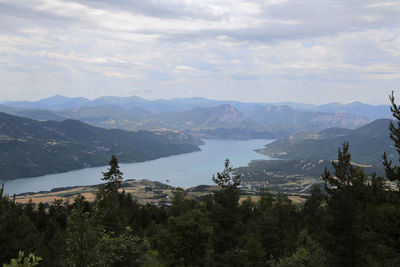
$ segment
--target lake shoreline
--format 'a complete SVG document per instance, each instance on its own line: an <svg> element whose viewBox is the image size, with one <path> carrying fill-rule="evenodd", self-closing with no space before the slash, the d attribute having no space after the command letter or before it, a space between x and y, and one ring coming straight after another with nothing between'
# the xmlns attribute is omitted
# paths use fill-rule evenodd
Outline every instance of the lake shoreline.
<svg viewBox="0 0 400 267"><path fill-rule="evenodd" d="M95 168L106 166L107 162L103 162L105 163L99 164L86 166L82 168L72 168L65 171L49 173L47 173L37 176L28 176L9 179L4 180L0 179L0 184L2 183L6 183L12 181L20 179L26 179L39 177L43 176L54 175L72 172L73 171L77 171L86 169ZM198 145L199 149L184 152L176 154L172 154L165 156L144 160L134 161L119 161L120 164L131 164L147 162L170 157L186 154L193 153L201 151L201 150L200 146L204 145L202 144ZM110 155L110 159L111 157L113 155Z"/></svg>
<svg viewBox="0 0 400 267"><path fill-rule="evenodd" d="M231 159L232 167L246 166L252 159L269 159L269 157L260 154L254 151L263 147L274 140L268 139L244 140L211 140L205 139L205 144L200 146L201 150L177 155L173 155L153 160L135 163L120 163L120 167L125 179L144 179L163 182L172 186L187 187L192 187L200 184L211 185L212 183L211 176L215 174L223 169L223 164L226 158ZM54 188L63 187L93 185L102 183L102 172L106 171L109 166L105 165L104 166L92 167L56 174L50 174L37 177L23 178L7 181L5 183L5 193L10 194L16 194L28 192L48 191Z"/></svg>

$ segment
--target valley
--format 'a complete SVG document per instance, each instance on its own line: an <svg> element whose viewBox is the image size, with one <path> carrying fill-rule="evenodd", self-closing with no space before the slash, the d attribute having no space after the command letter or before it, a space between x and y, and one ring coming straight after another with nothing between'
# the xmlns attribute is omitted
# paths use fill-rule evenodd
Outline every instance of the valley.
<svg viewBox="0 0 400 267"><path fill-rule="evenodd" d="M154 0L143 1L45 0L24 1L0 0L0 267L333 267L400 267L400 1L346 1L226 0L222 1Z"/></svg>
<svg viewBox="0 0 400 267"><path fill-rule="evenodd" d="M32 180L37 184L52 184L52 187L25 187L20 183L8 183L9 193L48 190L56 187L97 184L102 167L92 168L87 167L103 166L114 153L122 163L143 162L143 168L137 163L128 168L128 179L149 179L155 181L172 181L170 185L190 187L200 184L211 184L211 177L218 169L219 163L228 157L233 161L236 173L241 174L243 188L259 190L266 187L274 191L289 193L308 194L312 184L318 184L325 167L331 168L330 162L337 157L337 149L346 141L350 142L354 163L363 165L368 172L375 172L379 175L383 175L383 168L381 164L383 151L387 151L389 159L393 159L395 152L388 134L389 119L371 120L377 116L388 116L384 111L385 106L371 106L357 102L344 105L335 103L319 106L289 102L285 103L244 103L236 101L219 101L202 98L161 100L148 100L137 97L102 97L94 100L56 96L33 102L8 102L0 105L0 110L14 115L0 113L1 170L0 177L5 180L34 177L49 174L54 176ZM67 171L86 168L73 175L84 177L81 183L70 176ZM201 150L206 151L177 157L175 164L174 158L154 159ZM214 162L209 167L202 163L202 152L207 157ZM206 170L198 173L188 171L201 166ZM240 140L254 145L241 147ZM248 153L252 156L243 156L238 160L235 155ZM186 170L179 167L187 159L191 159L184 165ZM220 158L209 156L210 151ZM232 149L225 144L238 147ZM257 157L253 150L261 154ZM201 162L198 167L194 161ZM202 139L209 145L204 146ZM251 143L253 139L261 141ZM272 144L270 139L276 139ZM216 147L208 148L210 144ZM61 182L53 184L56 180Z"/></svg>

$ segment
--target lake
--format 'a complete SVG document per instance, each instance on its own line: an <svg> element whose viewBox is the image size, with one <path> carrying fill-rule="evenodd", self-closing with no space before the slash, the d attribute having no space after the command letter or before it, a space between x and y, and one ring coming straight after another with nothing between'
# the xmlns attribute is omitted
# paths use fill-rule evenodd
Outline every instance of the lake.
<svg viewBox="0 0 400 267"><path fill-rule="evenodd" d="M200 146L201 151L173 156L158 159L145 162L133 163L126 164L120 163L120 169L124 174L124 179L145 179L162 182L173 186L186 187L190 187L205 184L213 184L211 179L212 175L223 170L225 158L229 158L233 167L246 166L251 160L258 159L271 159L254 151L254 150L262 148L274 140L204 140L205 144ZM63 173L47 175L33 178L23 178L5 182L5 193L10 195L28 192L48 191L54 188L71 186L90 185L102 183L102 172L107 170L107 166L82 169Z"/></svg>

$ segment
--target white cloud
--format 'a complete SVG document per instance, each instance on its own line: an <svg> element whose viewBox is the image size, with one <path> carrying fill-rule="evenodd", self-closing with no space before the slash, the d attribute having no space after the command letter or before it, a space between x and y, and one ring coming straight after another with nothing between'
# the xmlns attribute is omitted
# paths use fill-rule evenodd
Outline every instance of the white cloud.
<svg viewBox="0 0 400 267"><path fill-rule="evenodd" d="M257 102L261 97L266 101L295 100L311 102L349 101L362 94L365 101L373 103L387 102L387 95L381 93L383 88L393 88L400 80L400 21L399 3L367 0L349 1L278 1L209 0L201 1L178 0L118 1L9 0L0 0L0 81L0 92L3 99L21 99L45 97L56 93L74 96L81 95L91 97L113 93L124 95L131 93L133 88L147 97L160 98L183 97L196 95L214 98L231 98ZM326 89L337 90L343 94L332 94Z"/></svg>

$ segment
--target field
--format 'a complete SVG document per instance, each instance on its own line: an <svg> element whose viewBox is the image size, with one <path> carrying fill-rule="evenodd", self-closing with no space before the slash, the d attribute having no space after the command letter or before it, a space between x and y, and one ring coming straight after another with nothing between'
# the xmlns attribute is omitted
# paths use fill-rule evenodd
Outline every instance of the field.
<svg viewBox="0 0 400 267"><path fill-rule="evenodd" d="M146 204L163 205L167 206L171 203L175 188L171 186L157 182L146 180L127 180L122 183L120 191L124 190L126 193L130 193L140 204ZM94 202L96 194L99 189L99 185L95 185L91 186L79 186L54 189L50 191L34 193L24 193L15 196L15 202L23 204L31 202L38 205L41 202L45 204L50 204L57 199L59 199L73 203L75 196L82 195L90 202ZM212 193L218 190L218 186L203 186L205 185L183 189L186 196L192 199L200 199L204 196ZM250 197L252 201L258 201L260 197L259 195L260 191L259 189L251 189L243 187L241 190L242 194L239 202L241 203ZM288 197L296 204L303 203L306 199L307 194L295 193L291 193Z"/></svg>

